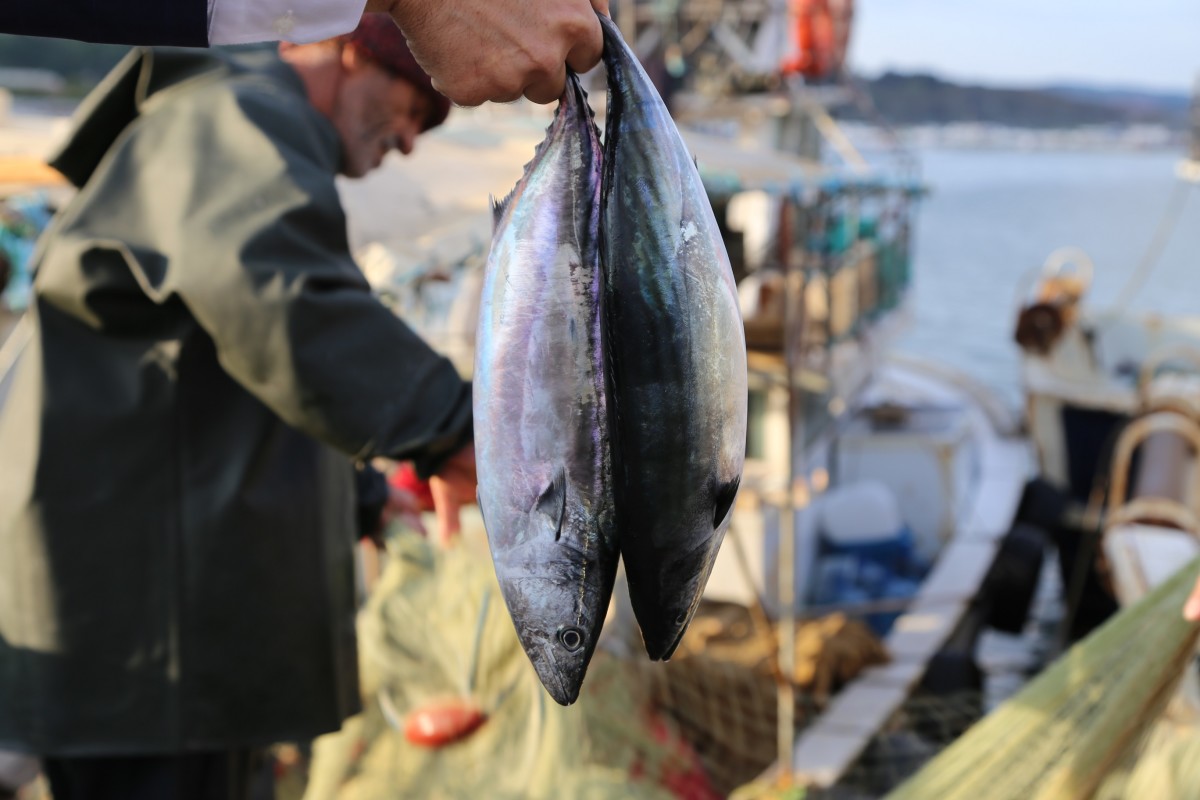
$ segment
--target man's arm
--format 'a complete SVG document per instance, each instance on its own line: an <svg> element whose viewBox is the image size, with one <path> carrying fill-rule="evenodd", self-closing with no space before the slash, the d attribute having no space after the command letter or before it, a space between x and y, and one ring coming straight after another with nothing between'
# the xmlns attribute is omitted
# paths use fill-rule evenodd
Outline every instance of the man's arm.
<svg viewBox="0 0 1200 800"><path fill-rule="evenodd" d="M602 49L602 37L595 13L609 14L609 0L398 0L366 0L365 11L388 13L404 32L422 67L433 77L435 87L459 105L470 106L489 101L507 102L524 96L535 102L551 103L563 93L566 66L582 74L598 63ZM279 39L295 42L309 42L340 35L354 28L364 10L364 0L212 0L212 44L237 44Z"/></svg>
<svg viewBox="0 0 1200 800"><path fill-rule="evenodd" d="M579 73L592 69L600 59L603 43L596 12L608 14L609 0L399 0L368 0L367 10L389 13L402 29L419 63L433 79L435 87L459 105L474 106L488 101L509 102L524 96L537 103L551 103L563 93L566 66Z"/></svg>
<svg viewBox="0 0 1200 800"><path fill-rule="evenodd" d="M142 200L150 218L144 223L166 241L171 258L146 257L113 241L148 297L157 302L182 302L211 339L223 370L288 424L360 460L381 456L414 462L423 476L434 474L471 439L471 389L451 365L371 294L370 288L348 252L345 223L334 181L338 152L336 134L302 96L265 87L231 93L217 84L212 92L193 92L161 112L143 115L135 134L108 155L125 180L108 180L91 188L94 193L112 192L113 208ZM96 206L107 207L107 197L98 193Z"/></svg>
<svg viewBox="0 0 1200 800"><path fill-rule="evenodd" d="M435 87L456 103L466 106L515 100L523 96L537 103L551 103L563 93L566 68L585 73L599 62L603 42L595 12L609 14L608 0L366 0L366 10L389 13L403 30L420 64L433 77ZM28 0L5 0L0 3L0 32L118 44L199 46L281 40L303 42L336 36L353 30L364 9L364 0L60 0L51 3Z"/></svg>

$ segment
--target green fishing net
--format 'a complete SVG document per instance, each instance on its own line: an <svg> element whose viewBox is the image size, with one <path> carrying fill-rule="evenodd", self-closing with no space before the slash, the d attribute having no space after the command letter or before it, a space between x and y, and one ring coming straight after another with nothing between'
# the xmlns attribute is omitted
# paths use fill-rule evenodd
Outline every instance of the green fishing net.
<svg viewBox="0 0 1200 800"><path fill-rule="evenodd" d="M1107 775L1139 752L1149 754L1145 738L1171 697L1188 663L1193 659L1199 627L1182 619L1181 609L1197 575L1200 559L1186 567L1131 608L1127 608L1065 654L1009 701L1001 705L890 795L889 800L1064 800L1094 797ZM1200 787L1192 786L1189 794L1125 794L1131 798L1200 797ZM1152 779L1143 768L1142 775L1130 774L1127 786ZM1182 752L1195 745L1185 740Z"/></svg>
<svg viewBox="0 0 1200 800"><path fill-rule="evenodd" d="M464 544L442 552L414 534L399 534L390 539L388 564L359 620L361 669L365 710L338 733L316 741L306 797L312 800L382 800L386 798L482 798L536 800L555 798L656 800L671 797L658 784L663 775L686 767L677 751L651 735L642 717L643 699L634 685L622 679L621 665L599 654L593 662L582 697L573 707L559 707L544 690L519 644L486 553ZM404 738L403 721L408 712L426 702L449 697L477 701L488 720L463 740L437 749L416 745Z"/></svg>

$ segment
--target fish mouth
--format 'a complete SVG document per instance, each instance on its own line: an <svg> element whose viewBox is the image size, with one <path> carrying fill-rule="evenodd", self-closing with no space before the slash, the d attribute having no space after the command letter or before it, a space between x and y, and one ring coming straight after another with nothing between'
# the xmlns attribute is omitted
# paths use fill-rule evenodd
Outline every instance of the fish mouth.
<svg viewBox="0 0 1200 800"><path fill-rule="evenodd" d="M540 668L535 669L544 687L556 702L563 706L568 706L574 703L578 698L580 687L578 683L572 689L564 679L562 672L558 667L558 662L554 652L554 647L552 643L544 640L541 644L541 650L545 660L541 663Z"/></svg>
<svg viewBox="0 0 1200 800"><path fill-rule="evenodd" d="M666 647L656 650L652 650L647 646L647 653L651 660L658 661L668 661L680 644L686 632L688 625L685 623L678 628L674 637Z"/></svg>

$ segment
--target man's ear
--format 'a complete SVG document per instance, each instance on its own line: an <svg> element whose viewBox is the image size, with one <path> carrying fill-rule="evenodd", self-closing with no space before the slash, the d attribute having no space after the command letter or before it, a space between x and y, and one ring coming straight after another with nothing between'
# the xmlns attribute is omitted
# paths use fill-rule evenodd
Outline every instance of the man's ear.
<svg viewBox="0 0 1200 800"><path fill-rule="evenodd" d="M355 73L362 70L365 66L372 62L363 54L361 50L352 43L346 43L341 48L340 57L342 66L344 70L350 73Z"/></svg>

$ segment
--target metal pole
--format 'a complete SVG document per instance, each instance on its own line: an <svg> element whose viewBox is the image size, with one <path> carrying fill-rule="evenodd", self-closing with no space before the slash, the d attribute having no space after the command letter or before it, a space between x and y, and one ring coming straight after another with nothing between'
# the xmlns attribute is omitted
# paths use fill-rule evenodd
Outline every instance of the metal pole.
<svg viewBox="0 0 1200 800"><path fill-rule="evenodd" d="M777 695L778 709L778 758L781 768L781 778L785 784L790 784L794 773L795 721L794 717L795 703L794 677L795 673L795 576L794 572L795 552L795 514L792 498L790 475L792 471L789 467L789 481L779 505L780 515L779 578L779 599L782 607L779 625L779 650L780 676ZM789 415L792 404L790 400L793 390L789 387Z"/></svg>
<svg viewBox="0 0 1200 800"><path fill-rule="evenodd" d="M1195 85L1191 109L1191 128L1190 135L1191 139L1190 154L1190 159L1195 162L1200 162L1200 76L1198 76Z"/></svg>
<svg viewBox="0 0 1200 800"><path fill-rule="evenodd" d="M795 240L807 244L810 226L818 216L810 211L800 224L790 226L794 241L789 243L780 263L784 279L784 346L788 425L787 461L784 490L778 506L780 513L780 540L778 552L779 648L780 679L777 692L778 712L778 760L783 781L790 784L794 775L795 719L795 689L796 579L795 572L796 550L796 514L807 498L798 496L801 482L797 480L797 466L804 444L804 428L802 390L796 379L803 355L805 314L804 301L806 263L794 264ZM787 213L800 213L800 199L788 197Z"/></svg>

